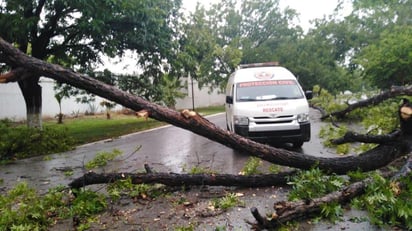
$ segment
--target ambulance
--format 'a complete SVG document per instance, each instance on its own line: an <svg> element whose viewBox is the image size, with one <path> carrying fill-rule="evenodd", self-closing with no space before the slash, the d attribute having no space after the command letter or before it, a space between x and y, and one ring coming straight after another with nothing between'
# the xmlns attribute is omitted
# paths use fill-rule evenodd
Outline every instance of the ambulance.
<svg viewBox="0 0 412 231"><path fill-rule="evenodd" d="M292 144L294 148L299 148L306 142L310 140L311 132L309 117L309 107L307 99L312 98L312 91L304 92L294 75L286 68L279 66L277 62L270 62L268 63L260 63L240 65L238 69L230 75L226 89L226 101L225 105L227 129L240 135L261 143L272 144L279 144L288 143Z"/></svg>

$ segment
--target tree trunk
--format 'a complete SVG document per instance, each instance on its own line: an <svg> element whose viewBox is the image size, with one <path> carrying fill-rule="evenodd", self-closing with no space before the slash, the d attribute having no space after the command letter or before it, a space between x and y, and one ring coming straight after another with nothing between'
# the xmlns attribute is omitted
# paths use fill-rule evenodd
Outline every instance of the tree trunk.
<svg viewBox="0 0 412 231"><path fill-rule="evenodd" d="M357 170L368 171L374 170L385 166L394 160L409 153L411 148L410 140L404 139L397 140L390 144L382 144L376 148L359 155L351 155L333 158L318 157L313 155L305 155L301 153L285 150L258 143L220 128L206 119L194 112L182 113L161 106L147 101L140 97L125 92L90 77L76 73L74 71L28 56L12 46L0 38L0 51L9 66L16 66L41 76L45 76L56 80L90 92L122 105L135 111L146 111L151 118L171 124L184 129L189 130L197 134L232 148L249 154L270 162L281 165L303 169L309 169L316 166L327 172L333 172L339 174Z"/></svg>
<svg viewBox="0 0 412 231"><path fill-rule="evenodd" d="M41 116L42 108L42 91L41 87L38 82L39 77L33 75L18 81L19 86L23 95L26 105L27 125L31 128L35 128L42 129L42 120Z"/></svg>

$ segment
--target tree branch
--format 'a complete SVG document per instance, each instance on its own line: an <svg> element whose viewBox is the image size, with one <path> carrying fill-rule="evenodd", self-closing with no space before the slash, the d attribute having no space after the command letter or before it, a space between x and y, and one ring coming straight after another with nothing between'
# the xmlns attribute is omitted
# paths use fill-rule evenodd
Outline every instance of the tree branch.
<svg viewBox="0 0 412 231"><path fill-rule="evenodd" d="M354 132L347 132L343 137L336 139L331 140L331 143L337 145L346 143L357 142L368 143L387 144L393 142L400 139L402 134L400 130L396 130L391 133L383 135L369 135L361 134Z"/></svg>
<svg viewBox="0 0 412 231"><path fill-rule="evenodd" d="M99 184L105 184L114 182L118 180L126 179L130 178L134 184L143 184L160 183L169 186L180 186L184 185L191 186L195 185L226 186L253 187L263 187L281 185L286 185L287 177L295 174L295 170L291 172L285 172L277 174L263 174L246 176L226 174L188 174L166 173L105 173L101 174L90 172L72 181L69 185L72 188L79 188L90 185Z"/></svg>
<svg viewBox="0 0 412 231"><path fill-rule="evenodd" d="M266 218L261 216L259 212L256 208L252 208L251 213L255 218L258 223L254 225L262 229L272 229L276 228L285 223L293 220L305 218L312 215L320 213L322 205L336 202L342 205L348 203L352 199L363 194L367 186L372 180L371 178L367 178L367 179L357 182L351 184L341 190L330 193L322 197L309 200L291 201L282 201L274 203L274 208L275 212L272 214L272 218L270 221ZM385 177L391 177L395 173L389 172L382 175Z"/></svg>
<svg viewBox="0 0 412 231"><path fill-rule="evenodd" d="M3 83L16 82L24 79L30 77L30 72L23 68L17 68L3 74L0 74L0 83Z"/></svg>
<svg viewBox="0 0 412 231"><path fill-rule="evenodd" d="M328 118L332 116L337 116L335 117L341 118L345 117L348 113L356 109L367 106L371 106L376 105L382 102L383 101L396 96L403 95L407 95L412 96L412 85L408 86L395 86L390 89L368 99L359 101L356 103L348 105L348 107L343 110L324 115L321 118L322 120Z"/></svg>

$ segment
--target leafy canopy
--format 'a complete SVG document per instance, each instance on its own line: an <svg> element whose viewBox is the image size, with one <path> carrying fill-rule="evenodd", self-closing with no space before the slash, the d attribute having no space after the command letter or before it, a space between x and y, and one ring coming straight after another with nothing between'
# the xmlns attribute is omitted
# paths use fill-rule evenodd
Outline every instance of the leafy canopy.
<svg viewBox="0 0 412 231"><path fill-rule="evenodd" d="M150 79L154 87L160 80L161 74L160 70L162 60L167 60L173 50L176 33L174 26L178 22L181 0L68 0L42 0L38 1L20 0L2 0L0 6L0 36L19 47L20 50L37 58L50 61L76 70L84 73L93 72L101 61L102 54L111 57L124 55L126 51L130 50L138 54L134 63L142 68L144 78Z"/></svg>

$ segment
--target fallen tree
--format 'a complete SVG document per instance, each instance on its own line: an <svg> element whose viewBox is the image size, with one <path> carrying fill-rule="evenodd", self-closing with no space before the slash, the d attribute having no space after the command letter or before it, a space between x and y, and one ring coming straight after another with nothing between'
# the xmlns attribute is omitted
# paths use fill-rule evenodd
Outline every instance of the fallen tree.
<svg viewBox="0 0 412 231"><path fill-rule="evenodd" d="M372 137L356 134L350 134L335 142L367 141L381 143L377 147L362 154L331 158L316 157L261 144L222 129L194 112L188 111L178 112L147 101L140 97L129 94L114 87L68 69L33 58L24 54L0 38L0 60L13 68L10 72L0 76L0 82L11 82L30 77L27 73L34 72L38 75L48 77L60 82L69 84L78 88L83 89L129 108L154 119L166 122L181 128L185 129L232 148L249 154L270 162L281 165L302 169L309 169L316 166L328 173L344 174L350 171L369 171L378 169L411 152L411 146L410 137L406 137L401 133L395 132L386 136ZM93 184L109 183L127 177L131 178L133 183L160 183L172 186L181 185L216 185L253 187L284 184L289 173L283 173L275 175L247 176L219 175L208 174L190 175L153 173L149 172L145 174L116 173L104 174L88 173L70 183L71 188L78 188ZM257 210L252 208L252 212L261 227L274 227L280 222L301 217L309 212L318 212L321 204L336 201L343 203L360 194L367 182L360 182L352 185L342 190L318 199L313 199L310 203L306 201L294 202L278 202L275 206L277 217L275 223L267 223ZM400 92L409 95L411 89L407 88ZM269 180L264 182L263 178ZM398 90L396 94L400 94Z"/></svg>
<svg viewBox="0 0 412 231"><path fill-rule="evenodd" d="M140 97L125 92L90 77L77 73L72 70L31 57L21 52L0 37L0 60L13 68L8 74L0 76L0 82L18 81L21 78L27 78L26 73L34 72L39 75L51 78L57 81L71 85L115 102L136 111L142 111L150 117L154 119L168 123L187 130L232 148L249 154L270 162L281 165L303 169L309 169L315 165L326 171L341 174L351 171L357 170L368 171L380 168L388 164L399 157L409 153L409 146L400 139L394 144L382 144L376 148L359 155L350 155L341 157L331 158L317 157L277 148L255 142L220 128L206 119L194 112L186 111L181 113L176 111L147 101ZM373 159L378 161L368 161Z"/></svg>

